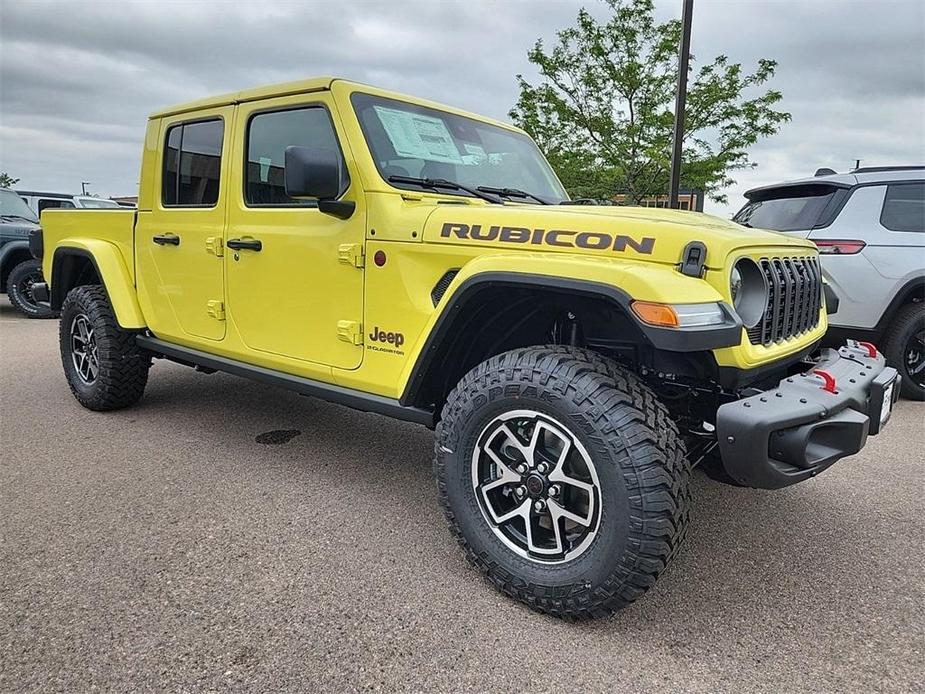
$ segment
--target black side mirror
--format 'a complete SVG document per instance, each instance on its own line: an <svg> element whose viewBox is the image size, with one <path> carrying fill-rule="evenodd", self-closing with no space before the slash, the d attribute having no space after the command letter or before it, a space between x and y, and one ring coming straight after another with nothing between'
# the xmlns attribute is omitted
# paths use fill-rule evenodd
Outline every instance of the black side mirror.
<svg viewBox="0 0 925 694"><path fill-rule="evenodd" d="M336 200L341 191L341 161L338 151L329 148L290 146L285 149L285 166L284 170L285 188L287 196L294 198L314 198L318 200L318 208L323 212L345 219L352 215L356 203Z"/></svg>

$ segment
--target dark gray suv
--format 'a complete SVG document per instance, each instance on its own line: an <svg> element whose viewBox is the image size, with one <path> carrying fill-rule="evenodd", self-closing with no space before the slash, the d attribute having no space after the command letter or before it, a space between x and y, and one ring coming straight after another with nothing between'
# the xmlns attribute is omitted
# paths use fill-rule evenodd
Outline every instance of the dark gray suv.
<svg viewBox="0 0 925 694"><path fill-rule="evenodd" d="M53 315L49 307L38 303L33 296L32 287L37 283L43 282L41 263L33 257L29 250L29 235L31 231L39 229L38 218L20 197L10 189L0 188L0 291L5 290L13 306L26 316L36 318L49 317Z"/></svg>

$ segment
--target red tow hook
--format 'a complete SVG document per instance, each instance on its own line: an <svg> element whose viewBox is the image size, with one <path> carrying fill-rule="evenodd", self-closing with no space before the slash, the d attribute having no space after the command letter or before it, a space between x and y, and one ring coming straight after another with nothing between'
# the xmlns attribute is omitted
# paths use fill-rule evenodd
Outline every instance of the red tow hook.
<svg viewBox="0 0 925 694"><path fill-rule="evenodd" d="M877 349L875 345L869 342L862 341L858 341L857 344L867 350L868 356L872 358L877 356Z"/></svg>
<svg viewBox="0 0 925 694"><path fill-rule="evenodd" d="M831 374L824 370L817 369L812 372L821 377L824 381L822 388L824 390L831 393L836 393L836 379Z"/></svg>

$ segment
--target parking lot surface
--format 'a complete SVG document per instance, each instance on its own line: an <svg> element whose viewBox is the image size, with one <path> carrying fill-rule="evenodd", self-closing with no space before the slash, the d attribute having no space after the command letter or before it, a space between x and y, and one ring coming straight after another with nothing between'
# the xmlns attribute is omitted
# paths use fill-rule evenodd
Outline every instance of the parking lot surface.
<svg viewBox="0 0 925 694"><path fill-rule="evenodd" d="M155 362L144 400L133 409L103 415L82 409L72 398L60 369L56 322L21 319L3 298L0 309L0 690L284 690L701 691L921 691L925 666L925 516L925 405L901 401L885 434L813 481L775 492L735 489L694 476L694 518L686 547L647 596L610 620L572 624L539 615L497 593L468 566L447 530L437 503L431 471L432 434L426 430L220 374L206 376L172 363Z"/></svg>

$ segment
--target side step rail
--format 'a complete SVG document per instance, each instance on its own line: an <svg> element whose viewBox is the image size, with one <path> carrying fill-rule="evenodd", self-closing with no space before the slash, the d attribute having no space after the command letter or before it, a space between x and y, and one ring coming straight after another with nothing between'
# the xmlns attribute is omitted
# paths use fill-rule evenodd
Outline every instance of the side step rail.
<svg viewBox="0 0 925 694"><path fill-rule="evenodd" d="M188 348L145 335L138 335L135 340L140 347L155 354L187 365L191 364L212 370L223 372L294 391L302 395L315 397L362 411L375 413L406 421L422 424L430 428L434 427L434 417L432 412L420 408L403 406L398 400L301 377Z"/></svg>

